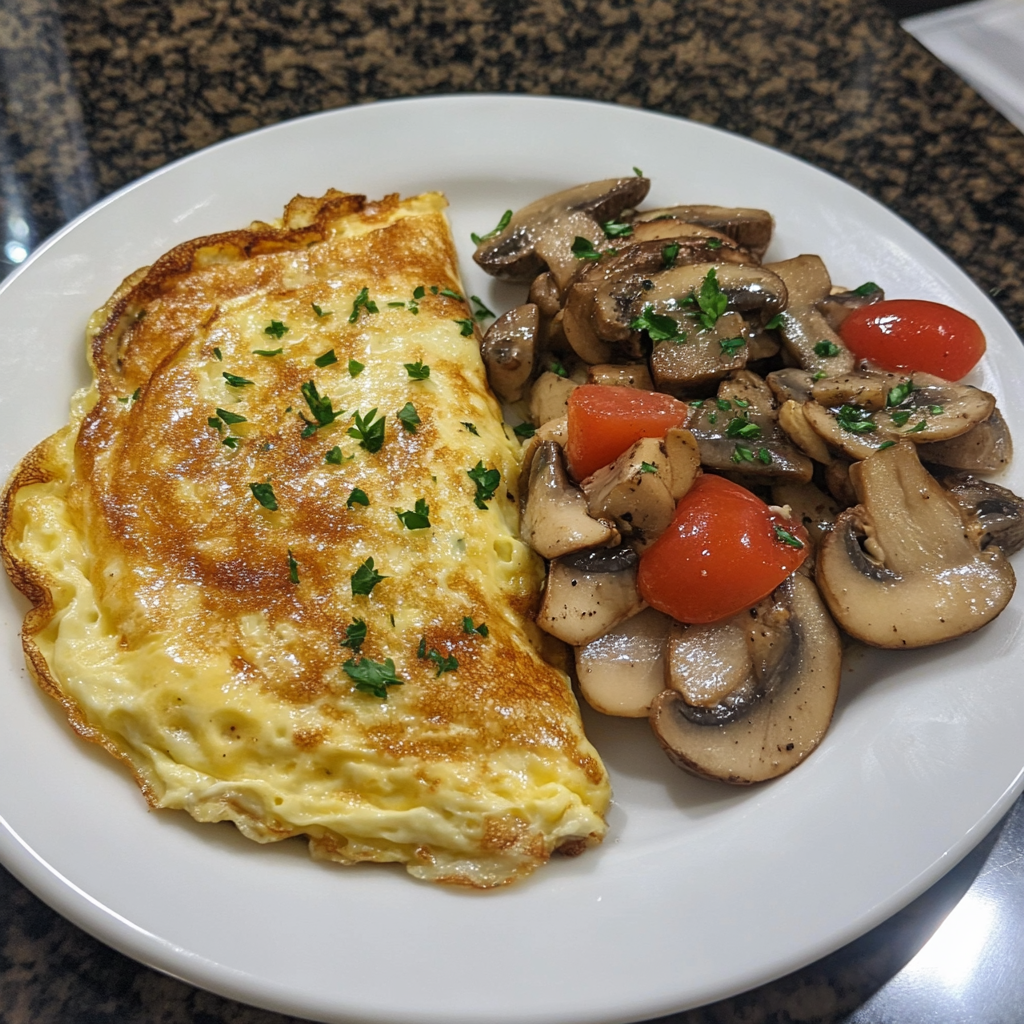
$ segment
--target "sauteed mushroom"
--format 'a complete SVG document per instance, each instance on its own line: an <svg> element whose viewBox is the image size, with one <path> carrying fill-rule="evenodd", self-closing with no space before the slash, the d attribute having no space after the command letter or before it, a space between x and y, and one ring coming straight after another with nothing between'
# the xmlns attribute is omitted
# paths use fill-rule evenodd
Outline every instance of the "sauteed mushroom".
<svg viewBox="0 0 1024 1024"><path fill-rule="evenodd" d="M644 223L674 220L682 224L699 226L723 233L757 256L762 258L770 243L774 224L772 216L768 211L748 208L731 208L707 205L684 205L639 212L634 219L634 223Z"/></svg>
<svg viewBox="0 0 1024 1024"><path fill-rule="evenodd" d="M481 355L486 366L489 384L504 402L512 403L519 400L532 373L537 351L537 343L540 319L538 307L532 303L515 307L498 317L487 330L481 344Z"/></svg>

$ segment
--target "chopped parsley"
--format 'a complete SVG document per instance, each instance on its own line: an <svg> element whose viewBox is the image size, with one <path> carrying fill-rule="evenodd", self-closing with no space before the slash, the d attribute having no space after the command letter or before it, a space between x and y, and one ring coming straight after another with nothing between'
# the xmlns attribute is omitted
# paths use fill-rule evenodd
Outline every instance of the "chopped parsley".
<svg viewBox="0 0 1024 1024"><path fill-rule="evenodd" d="M429 378L430 374L430 366L422 363L422 360L415 363L407 363L403 365L407 371L409 378L416 380L425 380Z"/></svg>
<svg viewBox="0 0 1024 1024"><path fill-rule="evenodd" d="M812 380L816 382L817 381L823 379L829 375L823 370L819 370L813 375Z"/></svg>
<svg viewBox="0 0 1024 1024"><path fill-rule="evenodd" d="M852 290L852 294L862 297L865 297L881 290L881 289L876 283L869 281Z"/></svg>
<svg viewBox="0 0 1024 1024"><path fill-rule="evenodd" d="M524 422L515 426L513 429L515 436L521 440L525 440L534 436L537 430L532 423Z"/></svg>
<svg viewBox="0 0 1024 1024"><path fill-rule="evenodd" d="M222 444L235 451L242 440L239 437L233 436L227 436L222 439Z"/></svg>
<svg viewBox="0 0 1024 1024"><path fill-rule="evenodd" d="M439 294L456 300L460 302L465 302L465 298L463 296L448 287L441 289Z"/></svg>
<svg viewBox="0 0 1024 1024"><path fill-rule="evenodd" d="M765 323L764 328L766 330L774 330L780 328L783 322L783 318L781 313L776 314Z"/></svg>
<svg viewBox="0 0 1024 1024"><path fill-rule="evenodd" d="M279 355L283 352L283 348L279 348L272 350L253 350L253 354L264 357L273 357Z"/></svg>
<svg viewBox="0 0 1024 1024"><path fill-rule="evenodd" d="M665 268L672 268L680 250L681 246L679 242L671 242L664 246L661 253L662 261Z"/></svg>
<svg viewBox="0 0 1024 1024"><path fill-rule="evenodd" d="M433 661L437 667L436 677L440 677L444 672L454 671L458 669L458 662L454 655L450 654L446 657L442 656L438 650L432 648L425 656L428 660ZM425 646L425 638L421 641L420 650L424 650ZM419 657L425 657L421 653Z"/></svg>
<svg viewBox="0 0 1024 1024"><path fill-rule="evenodd" d="M892 440L886 440L880 444L876 450L880 451L888 448L893 446L897 443Z"/></svg>
<svg viewBox="0 0 1024 1024"><path fill-rule="evenodd" d="M221 351L219 347L213 347L213 354L218 361L222 361L222 355Z"/></svg>
<svg viewBox="0 0 1024 1024"><path fill-rule="evenodd" d="M118 401L123 404L134 404L139 398L141 391L141 386L134 391L134 392L129 395L118 398Z"/></svg>
<svg viewBox="0 0 1024 1024"><path fill-rule="evenodd" d="M937 416L942 414L944 410L942 405L932 405L928 407L931 414Z"/></svg>
<svg viewBox="0 0 1024 1024"><path fill-rule="evenodd" d="M656 313L652 305L647 303L640 316L636 317L629 325L631 330L643 330L647 332L652 342L668 341L683 342L686 338L686 332L679 330L680 324L673 317Z"/></svg>
<svg viewBox="0 0 1024 1024"><path fill-rule="evenodd" d="M570 248L572 252L578 259L595 260L599 260L602 254L594 245L590 240L582 236L576 236Z"/></svg>
<svg viewBox="0 0 1024 1024"><path fill-rule="evenodd" d="M744 337L735 337L728 339L721 339L719 342L722 355L727 355L734 358L736 354L746 343Z"/></svg>
<svg viewBox="0 0 1024 1024"><path fill-rule="evenodd" d="M407 432L415 434L417 431L417 425L421 424L421 420L414 406L411 402L407 402L405 406L396 414L403 427Z"/></svg>
<svg viewBox="0 0 1024 1024"><path fill-rule="evenodd" d="M723 243L721 239L713 237L706 238L706 248L713 250L721 249Z"/></svg>
<svg viewBox="0 0 1024 1024"><path fill-rule="evenodd" d="M478 626L474 626L472 617L466 616L463 620L463 629L464 633L471 635L475 634L485 638L489 637L489 629L483 622Z"/></svg>
<svg viewBox="0 0 1024 1024"><path fill-rule="evenodd" d="M486 469L481 461L479 461L474 468L467 470L467 474L474 483L476 488L474 503L479 509L488 510L486 502L492 499L500 482L500 472L496 469Z"/></svg>
<svg viewBox="0 0 1024 1024"><path fill-rule="evenodd" d="M728 423L726 429L726 437L733 438L739 437L748 440L755 440L760 438L762 431L759 425L741 418L733 418Z"/></svg>
<svg viewBox="0 0 1024 1024"><path fill-rule="evenodd" d="M749 407L750 403L749 401L737 398L735 398L731 401L738 407L742 409L745 409Z"/></svg>
<svg viewBox="0 0 1024 1024"><path fill-rule="evenodd" d="M475 425L471 422L465 421L461 421L461 425L465 427L469 432L475 436L479 436L478 430Z"/></svg>
<svg viewBox="0 0 1024 1024"><path fill-rule="evenodd" d="M822 339L815 344L813 349L816 355L820 357L831 358L837 356L841 351L840 347L830 340Z"/></svg>
<svg viewBox="0 0 1024 1024"><path fill-rule="evenodd" d="M483 302L478 296L473 295L469 297L476 307L474 312L474 316L477 321L481 321L488 318L492 319L496 316Z"/></svg>
<svg viewBox="0 0 1024 1024"><path fill-rule="evenodd" d="M628 237L633 234L633 229L630 224L611 219L600 224L606 237L610 239L624 237Z"/></svg>
<svg viewBox="0 0 1024 1024"><path fill-rule="evenodd" d="M643 171L639 168L634 165L632 169L634 174L639 177L643 177Z"/></svg>
<svg viewBox="0 0 1024 1024"><path fill-rule="evenodd" d="M320 395L314 381L310 380L301 385L300 390L306 403L314 417L315 422L311 422L302 416L306 426L302 433L303 438L310 436L321 427L329 425L337 418L340 413L333 410L332 401L327 395Z"/></svg>
<svg viewBox="0 0 1024 1024"><path fill-rule="evenodd" d="M407 530L427 529L431 526L429 518L429 507L424 498L418 498L412 511L396 511L397 516Z"/></svg>
<svg viewBox="0 0 1024 1024"><path fill-rule="evenodd" d="M901 427L905 425L909 421L911 414L910 410L897 409L890 414L893 422L896 426Z"/></svg>
<svg viewBox="0 0 1024 1024"><path fill-rule="evenodd" d="M690 407L697 408L701 408L704 404L704 400L692 400L688 403Z"/></svg>
<svg viewBox="0 0 1024 1024"><path fill-rule="evenodd" d="M216 412L218 417L226 424L234 424L247 422L246 417L217 407Z"/></svg>
<svg viewBox="0 0 1024 1024"><path fill-rule="evenodd" d="M339 446L335 446L326 452L325 457L326 462L333 465L340 465L347 461L354 459L355 455L345 456Z"/></svg>
<svg viewBox="0 0 1024 1024"><path fill-rule="evenodd" d="M738 464L745 461L750 462L754 462L754 453L747 447L737 444L731 457L731 461Z"/></svg>
<svg viewBox="0 0 1024 1024"><path fill-rule="evenodd" d="M906 433L910 433L919 432L927 428L927 421L923 419L915 425L907 430Z"/></svg>
<svg viewBox="0 0 1024 1024"><path fill-rule="evenodd" d="M454 322L460 326L460 334L464 337L469 337L473 335L475 323L474 319L470 318L465 318L463 319L454 319Z"/></svg>
<svg viewBox="0 0 1024 1024"><path fill-rule="evenodd" d="M856 434L862 434L874 431L876 427L869 411L854 405L843 404L837 415L838 425L843 429Z"/></svg>
<svg viewBox="0 0 1024 1024"><path fill-rule="evenodd" d="M375 662L368 658L363 657L358 660L350 659L344 663L343 668L346 674L354 681L356 690L368 693L382 700L387 700L387 686L404 685L404 680L397 677L393 660L388 658L382 663Z"/></svg>
<svg viewBox="0 0 1024 1024"><path fill-rule="evenodd" d="M311 303L312 308L318 318L328 317L333 315L333 311L325 311L317 303Z"/></svg>
<svg viewBox="0 0 1024 1024"><path fill-rule="evenodd" d="M713 328L718 319L725 313L728 305L728 295L719 287L716 270L713 266L708 272L695 298L700 309L699 320L706 330Z"/></svg>
<svg viewBox="0 0 1024 1024"><path fill-rule="evenodd" d="M230 386L239 388L253 385L254 382L243 377L235 375L225 371L222 376Z"/></svg>
<svg viewBox="0 0 1024 1024"><path fill-rule="evenodd" d="M732 406L729 400L720 398L716 398L716 404L718 409L724 411L730 410Z"/></svg>
<svg viewBox="0 0 1024 1024"><path fill-rule="evenodd" d="M340 641L340 645L349 648L357 653L362 645L365 641L367 634L367 627L365 621L357 618L351 624L346 627L345 634L345 639Z"/></svg>
<svg viewBox="0 0 1024 1024"><path fill-rule="evenodd" d="M291 549L289 547L287 554L287 558L289 570L289 578L291 582L296 585L299 583L298 564L294 557Z"/></svg>
<svg viewBox="0 0 1024 1024"><path fill-rule="evenodd" d="M337 357L333 348L332 348L315 359L314 362L316 366L322 368L338 362Z"/></svg>
<svg viewBox="0 0 1024 1024"><path fill-rule="evenodd" d="M549 365L549 370L558 376L564 378L568 378L569 375L567 370L559 360L552 358Z"/></svg>
<svg viewBox="0 0 1024 1024"><path fill-rule="evenodd" d="M654 464L645 461L641 463L641 474L655 474L659 471Z"/></svg>
<svg viewBox="0 0 1024 1024"><path fill-rule="evenodd" d="M252 493L261 506L271 511L277 511L279 507L272 486L269 482L261 482L257 483L250 483L249 486Z"/></svg>
<svg viewBox="0 0 1024 1024"><path fill-rule="evenodd" d="M348 372L352 378L357 377L366 366L353 358L350 358L348 364Z"/></svg>
<svg viewBox="0 0 1024 1024"><path fill-rule="evenodd" d="M361 564L351 578L351 588L353 596L370 596L375 586L388 577L375 572L373 557L369 557Z"/></svg>
<svg viewBox="0 0 1024 1024"><path fill-rule="evenodd" d="M798 549L803 549L804 543L788 531L779 525L775 525L774 530L776 538L783 543L791 547Z"/></svg>
<svg viewBox="0 0 1024 1024"><path fill-rule="evenodd" d="M771 453L767 449L762 447L758 451L757 456L759 461L766 465L770 465L773 461Z"/></svg>
<svg viewBox="0 0 1024 1024"><path fill-rule="evenodd" d="M382 448L385 437L385 423L386 417L382 415L379 419L373 420L377 412L376 407L363 417L358 410L352 414L356 425L348 429L348 435L359 441L360 446L372 453L378 452Z"/></svg>
<svg viewBox="0 0 1024 1024"><path fill-rule="evenodd" d="M367 494L360 488L354 488L350 494L346 502L346 507L351 508L357 504L368 507L370 503Z"/></svg>
<svg viewBox="0 0 1024 1024"><path fill-rule="evenodd" d="M368 287L363 287L353 302L352 311L348 319L350 323L356 323L360 314L360 308L364 309L369 314L375 314L379 312L377 305L369 298Z"/></svg>
<svg viewBox="0 0 1024 1024"><path fill-rule="evenodd" d="M270 324L264 328L264 333L278 340L282 338L284 334L288 332L290 328L280 321L272 320Z"/></svg>
<svg viewBox="0 0 1024 1024"><path fill-rule="evenodd" d="M417 286L413 292L413 299L417 301L425 297L426 290L424 286Z"/></svg>
<svg viewBox="0 0 1024 1024"><path fill-rule="evenodd" d="M478 246L485 242L490 240L505 230L511 220L513 212L510 208L504 212L495 228L483 235L479 235L475 233L471 233L471 240Z"/></svg>

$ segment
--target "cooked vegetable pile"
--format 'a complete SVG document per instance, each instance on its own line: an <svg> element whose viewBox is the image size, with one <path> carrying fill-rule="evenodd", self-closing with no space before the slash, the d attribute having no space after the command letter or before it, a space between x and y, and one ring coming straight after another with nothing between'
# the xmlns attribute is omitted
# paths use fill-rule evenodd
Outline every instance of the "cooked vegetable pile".
<svg viewBox="0 0 1024 1024"><path fill-rule="evenodd" d="M476 263L498 278L530 282L529 301L506 312L488 330L481 345L492 388L525 422L515 429L525 445L520 494L523 536L550 565L538 625L575 648L580 691L593 707L607 714L648 719L671 760L698 775L744 785L793 769L818 745L831 719L839 687L843 637L893 650L922 647L971 633L996 617L1012 597L1016 579L1007 557L1024 544L1024 501L977 474L1001 470L1011 458L1011 439L992 395L960 382L986 350L984 336L975 321L942 304L908 299L888 301L873 281L850 290L834 286L822 259L812 254L764 264L774 225L768 211L691 205L639 211L651 183L638 174L569 189L505 214L491 233L474 237Z"/></svg>

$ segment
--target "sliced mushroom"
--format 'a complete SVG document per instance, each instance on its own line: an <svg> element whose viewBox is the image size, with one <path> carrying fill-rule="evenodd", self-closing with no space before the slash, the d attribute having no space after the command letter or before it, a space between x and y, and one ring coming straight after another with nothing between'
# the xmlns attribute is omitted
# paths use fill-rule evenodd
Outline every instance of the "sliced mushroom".
<svg viewBox="0 0 1024 1024"><path fill-rule="evenodd" d="M665 665L664 658L665 642L673 619L652 608L647 608L586 645L575 648L576 668L581 693L591 707L604 714L621 717L647 717L652 701L664 690Z"/></svg>
<svg viewBox="0 0 1024 1024"><path fill-rule="evenodd" d="M699 446L692 432L686 428L676 427L668 430L665 435L664 447L669 466L670 490L673 501L678 502L689 490L700 473L700 459Z"/></svg>
<svg viewBox="0 0 1024 1024"><path fill-rule="evenodd" d="M520 400L532 373L536 356L540 316L538 307L531 303L512 308L495 320L487 330L481 344L481 355L484 361L490 386L503 401L510 403Z"/></svg>
<svg viewBox="0 0 1024 1024"><path fill-rule="evenodd" d="M854 290L849 290L833 288L828 296L818 302L818 308L832 329L838 332L845 319L855 310L884 300L885 296L883 289L877 286L865 291L861 290L870 287L866 285Z"/></svg>
<svg viewBox="0 0 1024 1024"><path fill-rule="evenodd" d="M579 385L573 380L550 371L544 371L533 384L530 395L529 409L532 422L537 425L566 416L569 396Z"/></svg>
<svg viewBox="0 0 1024 1024"><path fill-rule="evenodd" d="M805 454L815 461L828 465L832 460L827 446L821 436L812 428L805 415L801 404L791 398L781 405L778 414L779 426L796 446Z"/></svg>
<svg viewBox="0 0 1024 1024"><path fill-rule="evenodd" d="M786 479L800 481L810 481L814 467L809 458L794 447L779 427L773 396L765 382L750 371L738 370L720 385L716 400L706 400L692 412L687 424L697 441L703 465L736 480L746 486Z"/></svg>
<svg viewBox="0 0 1024 1024"><path fill-rule="evenodd" d="M568 480L560 447L555 441L545 441L538 447L531 464L527 500L521 523L522 538L542 557L551 559L588 548L619 544L619 534L610 522L589 516L585 496Z"/></svg>
<svg viewBox="0 0 1024 1024"><path fill-rule="evenodd" d="M861 642L885 648L915 648L941 642L972 632L996 617L1008 603L1015 585L1014 572L1002 551L994 544L982 552L976 531L971 530L957 504L923 468L912 443L904 441L872 455L851 469L851 479L861 503L839 515L834 531L824 539L817 556L816 580L838 624Z"/></svg>
<svg viewBox="0 0 1024 1024"><path fill-rule="evenodd" d="M553 561L549 568L547 583L537 623L545 631L574 646L589 644L621 622L640 612L645 606L636 588L638 557L631 547L624 547L584 552Z"/></svg>
<svg viewBox="0 0 1024 1024"><path fill-rule="evenodd" d="M835 458L825 469L825 481L829 492L842 509L848 508L856 504L858 500L850 479L850 473L851 463L842 458Z"/></svg>
<svg viewBox="0 0 1024 1024"><path fill-rule="evenodd" d="M702 330L694 318L683 318L687 336L684 342L664 341L655 344L650 355L651 374L657 390L682 398L704 395L719 381L734 371L744 368L747 362L746 323L738 313L727 313L718 318L712 330Z"/></svg>
<svg viewBox="0 0 1024 1024"><path fill-rule="evenodd" d="M547 196L516 211L505 228L494 237L479 244L473 258L490 275L509 280L531 280L546 269L550 272L560 292L579 267L579 258L571 249L576 236L585 238L599 249L607 243L600 225L641 202L649 190L650 182L646 178L634 176L629 178L611 179L582 185Z"/></svg>
<svg viewBox="0 0 1024 1024"><path fill-rule="evenodd" d="M818 309L818 303L827 298L831 291L831 280L821 258L815 255L802 255L792 259L764 266L785 281L789 299L787 308L781 315L780 333L787 350L800 367L813 373L823 372L828 375L850 372L854 365L854 357Z"/></svg>
<svg viewBox="0 0 1024 1024"><path fill-rule="evenodd" d="M878 423L870 412L855 406L843 406L837 409L828 409L812 400L803 404L802 411L806 421L831 449L853 460L860 460L895 443L896 434L885 425Z"/></svg>
<svg viewBox="0 0 1024 1024"><path fill-rule="evenodd" d="M839 636L812 581L798 572L787 579L764 603L728 621L707 626L678 626L665 655L674 671L667 676L674 687L663 692L651 705L651 726L672 762L696 775L740 785L765 781L790 771L815 749L829 726L837 698L841 671L841 646ZM703 693L705 704L695 701Z"/></svg>
<svg viewBox="0 0 1024 1024"><path fill-rule="evenodd" d="M546 271L536 277L532 283L529 294L529 301L537 305L543 317L552 318L561 310L560 293L550 274Z"/></svg>
<svg viewBox="0 0 1024 1024"><path fill-rule="evenodd" d="M815 382L813 374L805 370L795 367L789 367L784 369L771 372L764 378L780 404L789 400L794 400L801 403L812 399L812 389Z"/></svg>
<svg viewBox="0 0 1024 1024"><path fill-rule="evenodd" d="M670 491L671 470L664 442L657 438L641 438L612 463L581 482L590 515L603 520L614 519L623 536L627 537L639 551L645 550L672 522L676 504Z"/></svg>
<svg viewBox="0 0 1024 1024"><path fill-rule="evenodd" d="M623 386L644 390L653 391L654 387L647 365L642 363L618 364L603 364L593 365L589 367L587 383L600 385Z"/></svg>
<svg viewBox="0 0 1024 1024"><path fill-rule="evenodd" d="M966 432L949 440L920 445L919 454L923 461L954 469L978 472L995 472L1004 468L1012 458L1012 439L1001 414L997 407L989 417Z"/></svg>
<svg viewBox="0 0 1024 1024"><path fill-rule="evenodd" d="M759 330L752 333L747 340L747 350L749 362L771 359L778 355L780 349L780 345L772 331Z"/></svg>
<svg viewBox="0 0 1024 1024"><path fill-rule="evenodd" d="M671 220L676 220L683 224L709 228L726 235L753 253L759 258L763 256L770 243L774 224L771 214L764 210L703 205L690 205L650 210L638 214L634 219L635 224Z"/></svg>
<svg viewBox="0 0 1024 1024"><path fill-rule="evenodd" d="M634 221L632 235L620 240L618 244L626 243L631 244L638 242L659 240L666 242L682 238L704 238L735 246L736 241L720 231L694 224L689 224L674 218L666 218L654 221ZM749 257L748 262L755 263L761 262L758 256L747 250Z"/></svg>
<svg viewBox="0 0 1024 1024"><path fill-rule="evenodd" d="M812 543L812 556L805 560L798 571L808 574L813 572L814 556L824 536L832 531L836 520L842 509L833 499L812 483L784 482L772 487L771 497L774 505L788 508L792 517L804 526Z"/></svg>
<svg viewBox="0 0 1024 1024"><path fill-rule="evenodd" d="M525 507L528 491L530 474L534 456L542 443L546 441L555 441L563 450L568 439L568 417L564 415L558 418L546 421L537 428L533 436L527 441L522 450L518 487L519 504L521 512Z"/></svg>
<svg viewBox="0 0 1024 1024"><path fill-rule="evenodd" d="M939 478L942 485L978 534L980 547L984 550L991 544L995 544L1008 556L1024 547L1024 500L1008 489L965 473L950 473Z"/></svg>

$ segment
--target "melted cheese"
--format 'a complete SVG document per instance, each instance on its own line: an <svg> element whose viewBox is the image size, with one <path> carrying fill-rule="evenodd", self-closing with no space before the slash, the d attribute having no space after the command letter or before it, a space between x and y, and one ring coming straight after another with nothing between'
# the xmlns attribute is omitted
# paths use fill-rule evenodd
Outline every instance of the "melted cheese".
<svg viewBox="0 0 1024 1024"><path fill-rule="evenodd" d="M30 668L40 684L63 704L75 729L128 763L152 806L184 809L201 821L232 820L247 837L264 842L304 833L314 856L341 861L400 861L418 877L481 886L500 885L532 870L558 848L574 853L602 838L609 791L605 770L583 734L568 679L538 655L532 617L543 569L517 535L518 443L510 439L486 382L466 302L440 292L462 293L441 195L377 202L333 192L319 200L295 199L282 222L187 243L129 278L89 325L89 350L96 381L74 399L70 424L31 453L17 470L4 497L3 551L12 578L34 604L23 629ZM388 686L386 701L358 689L344 666L391 659L402 685ZM384 444L370 452L347 432L372 408L385 417ZM301 390L311 380L339 416L307 437L311 410ZM501 483L481 510L471 468L498 469ZM353 593L352 576L371 558L382 579L367 596ZM430 528L408 531L397 516L423 499L429 507ZM278 508L273 512L256 501L250 484L270 483ZM367 624L360 652L341 645L355 619ZM411 402L420 421L412 433L396 417ZM404 366L429 364L429 379L414 380ZM465 619L487 624L488 637L465 631ZM378 312L353 304L363 288ZM366 492L369 506L348 502L354 488ZM441 661L454 657L458 669L440 672ZM228 425L219 409L245 419ZM252 383L233 387L224 372ZM337 361L315 365L331 349ZM325 460L337 446L342 464Z"/></svg>

